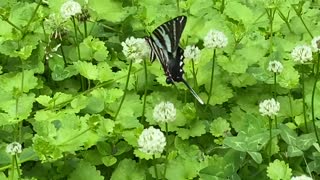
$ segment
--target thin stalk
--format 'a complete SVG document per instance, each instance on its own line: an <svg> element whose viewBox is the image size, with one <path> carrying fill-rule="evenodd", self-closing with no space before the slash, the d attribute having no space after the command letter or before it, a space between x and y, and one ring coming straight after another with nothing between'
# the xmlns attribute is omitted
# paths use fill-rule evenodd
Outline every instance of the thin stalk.
<svg viewBox="0 0 320 180"><path fill-rule="evenodd" d="M10 180L14 180L15 179L14 176L15 166L15 162L14 157L15 159L14 155L12 155L11 166L11 173Z"/></svg>
<svg viewBox="0 0 320 180"><path fill-rule="evenodd" d="M317 55L317 59L316 70L315 79L312 91L311 107L312 115L312 120L314 129L318 144L320 144L320 142L318 134L316 125L315 121L314 108L314 104L315 94L317 82L319 78L319 68L320 64L319 53Z"/></svg>
<svg viewBox="0 0 320 180"><path fill-rule="evenodd" d="M158 174L157 168L155 162L155 158L156 160L155 155L153 155L153 162L154 168L156 179L159 179Z"/></svg>
<svg viewBox="0 0 320 180"><path fill-rule="evenodd" d="M268 17L270 25L270 44L269 51L272 52L273 40L273 22L276 10L274 9L266 9L266 10Z"/></svg>
<svg viewBox="0 0 320 180"><path fill-rule="evenodd" d="M78 134L74 136L69 138L58 145L62 146L70 142L75 139L84 134L90 130L92 129L90 128L88 128L84 130Z"/></svg>
<svg viewBox="0 0 320 180"><path fill-rule="evenodd" d="M0 15L2 20L6 22L13 27L22 33L23 33L23 30L14 24L5 17L2 15Z"/></svg>
<svg viewBox="0 0 320 180"><path fill-rule="evenodd" d="M145 79L144 90L143 107L142 112L142 121L144 121L145 113L146 102L147 92L147 81L148 83L147 79L148 81L147 70L147 61L145 57L144 59L144 75Z"/></svg>
<svg viewBox="0 0 320 180"><path fill-rule="evenodd" d="M290 24L287 17L286 18L282 12L281 12L279 8L277 8L278 12L278 13L280 17L286 24L286 25L291 33L293 32L291 28Z"/></svg>
<svg viewBox="0 0 320 180"><path fill-rule="evenodd" d="M166 152L165 157L166 157L165 162L164 173L163 178L165 178L166 174L167 167L168 161L168 123L165 123L165 128L166 132L165 136L166 134L166 144L165 148Z"/></svg>
<svg viewBox="0 0 320 180"><path fill-rule="evenodd" d="M192 67L192 71L194 82L194 87L197 92L198 86L198 84L196 75L195 66L194 59L191 59Z"/></svg>
<svg viewBox="0 0 320 180"><path fill-rule="evenodd" d="M302 92L303 108L303 113L304 121L306 132L307 134L309 130L308 129L307 123L306 112L306 108L305 93L305 81L304 83L305 76L304 78L305 74L303 70L301 74L302 75L301 79L302 87Z"/></svg>
<svg viewBox="0 0 320 180"><path fill-rule="evenodd" d="M26 32L28 29L28 28L33 20L36 14L36 13L38 10L42 2L42 0L40 0L37 5L36 8L33 13L27 24L25 28Z"/></svg>
<svg viewBox="0 0 320 180"><path fill-rule="evenodd" d="M78 36L76 24L74 16L72 16L72 20L74 28L75 36L75 43L77 48L78 56L79 61L81 58L80 54L80 50L78 42Z"/></svg>
<svg viewBox="0 0 320 180"><path fill-rule="evenodd" d="M213 82L214 74L214 69L216 54L216 49L214 49L213 56L212 64L211 75L210 85L208 98L207 103L207 107L209 103L212 95Z"/></svg>
<svg viewBox="0 0 320 180"><path fill-rule="evenodd" d="M270 136L269 141L269 162L271 162L272 150L272 120L270 116L269 119L269 138Z"/></svg>
<svg viewBox="0 0 320 180"><path fill-rule="evenodd" d="M308 33L311 37L312 39L313 37L313 36L311 32L305 23L302 17L301 11L302 11L300 6L299 9L298 8L297 10L295 5L292 5L293 8L299 18L303 24Z"/></svg>
<svg viewBox="0 0 320 180"><path fill-rule="evenodd" d="M16 154L12 157L14 157L14 160L15 166L17 170L18 179L21 179L21 175L18 163L18 155Z"/></svg>
<svg viewBox="0 0 320 180"><path fill-rule="evenodd" d="M274 73L274 99L277 100L277 94L278 96L277 91L277 85L276 87L277 81L277 73ZM275 126L277 129L277 117L275 117Z"/></svg>
<svg viewBox="0 0 320 180"><path fill-rule="evenodd" d="M127 93L128 86L129 82L130 76L132 65L132 60L130 60L130 62L128 72L125 86L124 93L120 102L120 104L118 108L114 117L114 120L116 120L122 106Z"/></svg>

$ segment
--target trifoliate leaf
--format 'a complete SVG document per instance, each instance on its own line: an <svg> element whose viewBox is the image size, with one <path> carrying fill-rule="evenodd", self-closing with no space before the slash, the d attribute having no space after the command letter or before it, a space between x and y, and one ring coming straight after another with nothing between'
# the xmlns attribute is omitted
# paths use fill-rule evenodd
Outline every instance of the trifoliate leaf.
<svg viewBox="0 0 320 180"><path fill-rule="evenodd" d="M317 141L314 133L311 133L307 134L303 134L297 138L296 146L300 149L305 151L306 150L307 150Z"/></svg>
<svg viewBox="0 0 320 180"><path fill-rule="evenodd" d="M113 73L110 66L105 62L101 62L97 65L98 73L98 80L102 82L109 81L107 80L112 80L114 77Z"/></svg>
<svg viewBox="0 0 320 180"><path fill-rule="evenodd" d="M74 62L75 67L80 74L85 77L91 80L97 80L99 72L98 74L98 71L97 66L92 64L92 63L80 61L76 62Z"/></svg>
<svg viewBox="0 0 320 180"><path fill-rule="evenodd" d="M35 101L35 94L31 93L29 94L22 94L20 97L16 98L12 98L5 100L7 101L2 101L2 103L0 103L0 109L1 109L6 112L9 116L14 117L15 117L20 120L26 119L30 114L32 112L33 104Z"/></svg>
<svg viewBox="0 0 320 180"><path fill-rule="evenodd" d="M113 165L117 162L117 158L116 158L113 156L106 156L102 158L102 161L104 165L108 167Z"/></svg>
<svg viewBox="0 0 320 180"><path fill-rule="evenodd" d="M225 136L226 132L227 132L231 130L230 125L225 119L219 117L218 119L213 120L210 126L210 132L213 136L217 137L221 136Z"/></svg>
<svg viewBox="0 0 320 180"><path fill-rule="evenodd" d="M298 86L299 82L299 78L300 76L298 72L294 68L294 63L291 61L283 61L282 63L284 68L280 75L279 74L278 79L277 81L281 87L287 88L290 89L295 88Z"/></svg>
<svg viewBox="0 0 320 180"><path fill-rule="evenodd" d="M68 179L73 180L89 180L87 179L94 180L104 180L104 178L101 174L99 170L96 169L96 167L87 162L83 161L80 161L77 165L76 169L70 174Z"/></svg>
<svg viewBox="0 0 320 180"><path fill-rule="evenodd" d="M248 153L251 157L256 163L261 164L262 160L262 157L260 153L258 152L248 152Z"/></svg>
<svg viewBox="0 0 320 180"><path fill-rule="evenodd" d="M177 131L178 136L182 138L183 139L188 139L189 137L193 137L200 136L206 132L205 130L205 126L203 122L201 121L193 121L193 122L189 124L187 128L179 128Z"/></svg>
<svg viewBox="0 0 320 180"><path fill-rule="evenodd" d="M290 166L283 161L281 161L277 159L274 162L270 163L267 169L267 176L272 180L288 180L290 179L292 174L291 172L292 170L288 167Z"/></svg>
<svg viewBox="0 0 320 180"><path fill-rule="evenodd" d="M142 180L146 179L145 174L145 168L148 168L139 165L133 160L129 159L125 159L121 161L113 172L111 178L111 180L120 180L118 179L125 180L129 180L133 179L138 180Z"/></svg>
<svg viewBox="0 0 320 180"><path fill-rule="evenodd" d="M36 98L37 102L38 102L42 105L46 107L54 108L55 107L62 104L67 102L71 100L72 99L72 95L59 92L57 92L52 98L48 96L44 95L40 95L40 96Z"/></svg>
<svg viewBox="0 0 320 180"><path fill-rule="evenodd" d="M296 145L297 140L297 136L296 132L291 129L285 125L281 124L280 123L279 127L281 131L280 136L281 134L282 139L289 145L297 146Z"/></svg>
<svg viewBox="0 0 320 180"><path fill-rule="evenodd" d="M102 19L106 20L110 22L117 23L121 22L127 17L131 14L133 13L135 8L131 7L122 7L122 2L114 1L110 0L106 0L104 1L89 1L88 6L98 14L99 19L96 20L98 20Z"/></svg>
<svg viewBox="0 0 320 180"><path fill-rule="evenodd" d="M225 85L226 84L217 83L213 83L212 96L209 103L211 105L221 104L227 101L228 101L229 98L233 97L233 93L232 89ZM206 83L206 89L208 90L210 89L210 85L207 85ZM204 101L206 102L205 98Z"/></svg>
<svg viewBox="0 0 320 180"><path fill-rule="evenodd" d="M233 1L226 4L227 7L226 8L224 13L230 18L236 20L236 21L245 23L246 25L250 25L256 18L256 16L249 7L246 6L238 2Z"/></svg>
<svg viewBox="0 0 320 180"><path fill-rule="evenodd" d="M35 88L38 84L38 78L35 77L33 71L26 70L26 71L15 73L7 73L0 76L0 82L1 86L0 89L2 89L7 92L10 92L14 90L15 89L19 89L23 88L23 92L29 92L30 90ZM23 82L20 81L24 80L23 81Z"/></svg>
<svg viewBox="0 0 320 180"><path fill-rule="evenodd" d="M80 57L86 60L91 60L93 59L97 61L103 61L107 58L108 54L108 52L105 46L104 47L104 42L100 41L96 38L91 37L93 36L89 36L85 39L84 39L82 43L81 42L79 46L80 48Z"/></svg>

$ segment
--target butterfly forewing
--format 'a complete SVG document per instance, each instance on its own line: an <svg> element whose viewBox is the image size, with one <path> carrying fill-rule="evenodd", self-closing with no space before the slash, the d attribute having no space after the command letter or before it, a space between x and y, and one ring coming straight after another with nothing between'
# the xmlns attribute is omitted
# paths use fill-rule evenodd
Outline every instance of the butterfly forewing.
<svg viewBox="0 0 320 180"><path fill-rule="evenodd" d="M179 46L179 42L186 23L186 16L179 16L163 24L158 27L152 32L151 36L146 38L147 41L151 49L151 54L150 58L152 62L157 58L158 58L165 72L167 77L166 82L169 84L174 84L174 82L183 82L194 96L198 100L200 104L204 104L202 100L183 78L183 72L184 74L183 68L184 62L183 64L184 56L183 57L184 50Z"/></svg>
<svg viewBox="0 0 320 180"><path fill-rule="evenodd" d="M179 16L167 22L166 22L158 27L152 32L151 37L156 45L160 48L165 50L168 52L173 53L177 50L182 33L186 24L186 20L187 20L186 16Z"/></svg>

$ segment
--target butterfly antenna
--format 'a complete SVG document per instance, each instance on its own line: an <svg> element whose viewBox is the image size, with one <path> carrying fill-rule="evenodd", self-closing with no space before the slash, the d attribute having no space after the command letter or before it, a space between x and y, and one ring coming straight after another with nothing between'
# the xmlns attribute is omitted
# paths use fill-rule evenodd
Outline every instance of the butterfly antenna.
<svg viewBox="0 0 320 180"><path fill-rule="evenodd" d="M200 97L198 95L191 87L186 81L187 80L182 79L182 81L187 87L195 98L197 99L199 103L203 105L204 103Z"/></svg>

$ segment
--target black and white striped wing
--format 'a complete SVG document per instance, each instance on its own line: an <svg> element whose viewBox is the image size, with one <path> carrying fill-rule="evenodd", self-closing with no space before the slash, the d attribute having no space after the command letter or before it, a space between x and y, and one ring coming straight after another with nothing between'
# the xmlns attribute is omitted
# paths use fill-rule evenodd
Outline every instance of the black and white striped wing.
<svg viewBox="0 0 320 180"><path fill-rule="evenodd" d="M147 37L146 39L151 49L151 56L150 58L152 62L157 58L158 58L165 72L169 71L168 70L168 62L170 61L169 59L169 55L167 51L157 46L155 42L151 38Z"/></svg>
<svg viewBox="0 0 320 180"><path fill-rule="evenodd" d="M179 16L175 18L166 22L158 27L152 32L151 37L151 38L157 46L163 50L165 50L170 53L174 53L178 50L179 43L181 36L186 24L187 18L186 16Z"/></svg>

